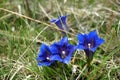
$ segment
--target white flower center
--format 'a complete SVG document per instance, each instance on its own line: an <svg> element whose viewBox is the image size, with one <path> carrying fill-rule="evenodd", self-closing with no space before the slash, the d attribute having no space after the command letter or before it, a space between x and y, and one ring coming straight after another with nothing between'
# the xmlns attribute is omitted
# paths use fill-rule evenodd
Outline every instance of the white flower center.
<svg viewBox="0 0 120 80"><path fill-rule="evenodd" d="M62 54L65 55L65 51L62 51Z"/></svg>
<svg viewBox="0 0 120 80"><path fill-rule="evenodd" d="M88 48L91 48L91 44L89 42L88 44Z"/></svg>
<svg viewBox="0 0 120 80"><path fill-rule="evenodd" d="M50 58L48 57L45 58L48 60L50 60Z"/></svg>
<svg viewBox="0 0 120 80"><path fill-rule="evenodd" d="M62 53L61 57L64 58L66 57L66 52L64 51L62 51Z"/></svg>

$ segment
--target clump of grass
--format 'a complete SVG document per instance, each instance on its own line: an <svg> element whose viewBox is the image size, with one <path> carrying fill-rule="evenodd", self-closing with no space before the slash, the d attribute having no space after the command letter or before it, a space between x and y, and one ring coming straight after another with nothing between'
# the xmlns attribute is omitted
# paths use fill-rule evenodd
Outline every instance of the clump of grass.
<svg viewBox="0 0 120 80"><path fill-rule="evenodd" d="M80 80L88 79L92 80L93 79L102 79L100 80L110 79L108 80L116 79L116 80L120 78L120 58L119 60L120 54L119 55L120 47L120 22L119 3L118 1L110 0L102 1L104 0L86 0L88 1L80 0L68 0L61 1L55 0L49 1L43 0L45 1L39 0L33 1L23 0L19 1L13 0L12 1L8 0L2 0L0 6L0 13L1 11L0 18L0 79L5 80L17 80L15 79L22 80L26 79L25 80L29 79L34 80L69 80L82 79ZM49 20L54 17L58 17L59 15L63 15L65 14L69 14L68 20L68 24L70 28L70 32L69 35L71 39L70 42L72 43L76 43L77 41L76 37L74 35L79 34L77 33L87 32L91 30L96 29L99 31L99 35L104 38L106 42L101 46L100 47L96 52L89 71L89 73L87 69L86 66L85 56L83 51L76 51L69 65L65 65L61 63L57 63L54 67L39 67L37 64L36 58L38 54L39 48L42 42L43 43L50 44L54 42L59 40L62 36L60 31L55 25L51 24L50 24ZM75 73L72 72L73 66L73 65L77 66L76 69Z"/></svg>

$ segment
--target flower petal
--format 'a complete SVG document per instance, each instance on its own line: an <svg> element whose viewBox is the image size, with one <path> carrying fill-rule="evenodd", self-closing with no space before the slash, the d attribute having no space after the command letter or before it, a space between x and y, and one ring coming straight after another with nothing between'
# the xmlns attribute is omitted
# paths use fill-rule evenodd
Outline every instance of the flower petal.
<svg viewBox="0 0 120 80"><path fill-rule="evenodd" d="M49 66L54 62L52 61L50 62L38 62L38 65L41 66Z"/></svg>
<svg viewBox="0 0 120 80"><path fill-rule="evenodd" d="M61 30L69 31L69 29L66 23L67 19L67 16L69 15L64 15L66 16L59 16L58 19L53 19L49 22L52 22L56 24Z"/></svg>
<svg viewBox="0 0 120 80"><path fill-rule="evenodd" d="M66 25L67 16L61 16L60 18L62 21L62 23Z"/></svg>
<svg viewBox="0 0 120 80"><path fill-rule="evenodd" d="M80 44L84 44L85 37L84 36L86 35L82 34L78 34L77 36L79 43Z"/></svg>
<svg viewBox="0 0 120 80"><path fill-rule="evenodd" d="M69 44L68 48L67 46L68 49L67 49L69 53L66 57L66 58L63 59L63 63L68 64L69 63L74 52L77 48L77 46L74 46Z"/></svg>
<svg viewBox="0 0 120 80"><path fill-rule="evenodd" d="M57 48L57 45L55 43L51 45L50 48L50 49L52 53L52 55L54 55L59 52Z"/></svg>
<svg viewBox="0 0 120 80"><path fill-rule="evenodd" d="M57 19L53 19L49 21L54 23L59 20L57 20Z"/></svg>
<svg viewBox="0 0 120 80"><path fill-rule="evenodd" d="M86 34L78 34L77 39L78 37L78 49L86 49L87 47L88 41L89 43L88 35Z"/></svg>
<svg viewBox="0 0 120 80"><path fill-rule="evenodd" d="M96 45L98 45L98 46L105 42L106 41L101 38L100 38L96 40Z"/></svg>
<svg viewBox="0 0 120 80"><path fill-rule="evenodd" d="M96 46L90 49L92 52L95 52L98 47L99 46Z"/></svg>
<svg viewBox="0 0 120 80"><path fill-rule="evenodd" d="M60 20L58 19L52 19L51 22L55 23L59 28L63 30L62 24Z"/></svg>
<svg viewBox="0 0 120 80"><path fill-rule="evenodd" d="M63 16L61 16L61 20L63 25L63 29L66 29L64 30L69 31L69 29L66 22L67 20L67 15Z"/></svg>
<svg viewBox="0 0 120 80"><path fill-rule="evenodd" d="M89 41L94 38L94 39L98 39L98 36L96 30L91 31L88 35L88 37Z"/></svg>
<svg viewBox="0 0 120 80"><path fill-rule="evenodd" d="M70 51L69 55L67 56L63 59L63 63L68 64L70 61L74 51L72 51L74 50Z"/></svg>
<svg viewBox="0 0 120 80"><path fill-rule="evenodd" d="M37 55L39 56L35 59L38 61L47 59L45 57Z"/></svg>
<svg viewBox="0 0 120 80"><path fill-rule="evenodd" d="M68 44L68 39L69 38L65 37L63 38L59 41L60 46L61 45Z"/></svg>
<svg viewBox="0 0 120 80"><path fill-rule="evenodd" d="M68 64L70 62L71 58L71 56L67 56L64 60L63 58L63 63Z"/></svg>
<svg viewBox="0 0 120 80"><path fill-rule="evenodd" d="M87 48L83 45L78 45L77 48L83 50Z"/></svg>
<svg viewBox="0 0 120 80"><path fill-rule="evenodd" d="M96 41L95 46L92 48L91 49L92 52L95 52L98 47L104 42L105 42L102 38L98 38Z"/></svg>
<svg viewBox="0 0 120 80"><path fill-rule="evenodd" d="M48 66L54 61L50 61L46 59L48 57L52 55L50 49L47 45L43 43L40 48L40 50L37 58L35 59L38 61L38 65L41 66Z"/></svg>
<svg viewBox="0 0 120 80"><path fill-rule="evenodd" d="M46 50L50 52L49 49L49 47L45 44L43 43L40 48L39 55L39 56L43 56Z"/></svg>
<svg viewBox="0 0 120 80"><path fill-rule="evenodd" d="M56 25L62 30L63 30L62 24L60 20L57 20L59 21L55 22Z"/></svg>
<svg viewBox="0 0 120 80"><path fill-rule="evenodd" d="M62 58L58 55L52 55L50 58L50 60L56 60L62 62Z"/></svg>

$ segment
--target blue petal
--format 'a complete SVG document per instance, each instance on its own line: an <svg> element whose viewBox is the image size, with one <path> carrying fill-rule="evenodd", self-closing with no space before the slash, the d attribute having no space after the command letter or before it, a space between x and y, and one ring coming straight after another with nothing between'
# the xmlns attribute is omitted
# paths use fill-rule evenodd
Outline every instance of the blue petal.
<svg viewBox="0 0 120 80"><path fill-rule="evenodd" d="M52 55L50 58L50 60L56 60L62 62L62 58L58 55Z"/></svg>
<svg viewBox="0 0 120 80"><path fill-rule="evenodd" d="M53 19L49 21L55 23L57 20L58 19Z"/></svg>
<svg viewBox="0 0 120 80"><path fill-rule="evenodd" d="M37 60L45 60L46 58L46 56L51 55L51 52L48 46L44 44L42 44L40 48L39 54L38 55Z"/></svg>
<svg viewBox="0 0 120 80"><path fill-rule="evenodd" d="M72 45L68 43L67 46L68 49L72 50L77 46Z"/></svg>
<svg viewBox="0 0 120 80"><path fill-rule="evenodd" d="M58 19L53 19L49 22L52 22L56 24L60 29L64 30L69 31L69 29L66 23L67 17L67 15L63 16L59 16Z"/></svg>
<svg viewBox="0 0 120 80"><path fill-rule="evenodd" d="M64 25L65 24L66 24L67 15L63 16L60 17Z"/></svg>
<svg viewBox="0 0 120 80"><path fill-rule="evenodd" d="M63 63L68 64L70 62L73 52L74 51L70 52L68 56L65 56L67 57L63 59Z"/></svg>
<svg viewBox="0 0 120 80"><path fill-rule="evenodd" d="M68 47L69 49L69 54L70 55L66 56L67 57L63 59L63 63L68 64L69 63L74 52L77 48L77 46L74 46L72 45ZM70 47L71 47L71 48L70 49Z"/></svg>
<svg viewBox="0 0 120 80"><path fill-rule="evenodd" d="M95 52L98 47L98 46L94 47L90 49L92 52Z"/></svg>
<svg viewBox="0 0 120 80"><path fill-rule="evenodd" d="M71 56L69 56L63 59L63 63L68 64L70 62L71 58Z"/></svg>
<svg viewBox="0 0 120 80"><path fill-rule="evenodd" d="M95 52L98 47L103 43L106 41L102 40L104 39L98 38L96 41L95 47L91 48L91 51L94 52Z"/></svg>
<svg viewBox="0 0 120 80"><path fill-rule="evenodd" d="M43 43L40 48L39 55L40 56L44 55L44 54L46 50L49 51L49 47L45 44Z"/></svg>
<svg viewBox="0 0 120 80"><path fill-rule="evenodd" d="M50 50L52 53L52 55L58 53L59 52L55 43L50 46Z"/></svg>
<svg viewBox="0 0 120 80"><path fill-rule="evenodd" d="M74 46L74 45L69 44L67 47L67 49L69 52L71 52L69 53L71 55L78 48L78 46ZM71 54L70 53L71 53Z"/></svg>
<svg viewBox="0 0 120 80"><path fill-rule="evenodd" d="M35 59L39 61L40 60L45 60L47 58L40 56L42 57L39 56Z"/></svg>
<svg viewBox="0 0 120 80"><path fill-rule="evenodd" d="M88 35L88 37L89 41L94 38L94 39L98 39L98 36L96 30L91 31Z"/></svg>
<svg viewBox="0 0 120 80"><path fill-rule="evenodd" d="M83 45L78 45L77 48L83 50L81 49L85 49L87 48Z"/></svg>
<svg viewBox="0 0 120 80"><path fill-rule="evenodd" d="M67 14L66 16L62 16L61 19L63 26L63 28L67 31L69 31L69 29L66 23L67 18Z"/></svg>
<svg viewBox="0 0 120 80"><path fill-rule="evenodd" d="M63 30L61 21L59 20L61 19L52 19L51 22L55 23L59 28Z"/></svg>
<svg viewBox="0 0 120 80"><path fill-rule="evenodd" d="M55 23L59 28L63 30L62 24L60 20L56 21Z"/></svg>
<svg viewBox="0 0 120 80"><path fill-rule="evenodd" d="M78 40L78 44L77 48L80 49L86 49L85 45L84 44L85 40L87 39L87 35L85 34L78 34L77 36Z"/></svg>
<svg viewBox="0 0 120 80"><path fill-rule="evenodd" d="M68 44L68 39L69 38L65 37L63 38L59 41L60 46L61 45Z"/></svg>
<svg viewBox="0 0 120 80"><path fill-rule="evenodd" d="M54 62L52 61L50 62L38 62L38 65L41 66L49 66Z"/></svg>
<svg viewBox="0 0 120 80"><path fill-rule="evenodd" d="M77 36L79 43L80 44L84 44L85 36L84 34L78 34Z"/></svg>
<svg viewBox="0 0 120 80"><path fill-rule="evenodd" d="M105 42L106 41L101 38L100 38L96 40L96 45L98 45L98 46Z"/></svg>

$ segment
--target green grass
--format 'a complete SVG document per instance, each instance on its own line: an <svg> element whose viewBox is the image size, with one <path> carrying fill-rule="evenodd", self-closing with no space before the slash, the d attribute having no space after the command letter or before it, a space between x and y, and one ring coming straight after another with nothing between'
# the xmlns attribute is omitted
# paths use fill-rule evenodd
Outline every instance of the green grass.
<svg viewBox="0 0 120 80"><path fill-rule="evenodd" d="M117 1L111 0L76 0L62 0L64 1L58 0L15 0L1 0L0 3L0 79L3 80L77 80L75 79L82 80L119 80L120 78L120 26L120 22L119 3ZM69 14L68 19L67 21L70 28L70 34L68 34L71 39L70 42L74 44L78 43L77 42L77 39L75 35L79 33L88 32L95 29L99 32L99 36L105 39L105 43L99 47L95 53L94 58L91 64L90 69L90 70L87 69L85 55L83 51L76 51L70 63L71 64L66 65L58 62L49 67L38 67L36 59L41 43L45 43L49 45L53 43L54 42L59 41L62 37L63 36L60 31L55 25L51 24L50 24L49 20L53 18L57 18L60 15L66 15L64 14ZM72 72L73 66L74 65L78 66L75 73Z"/></svg>

